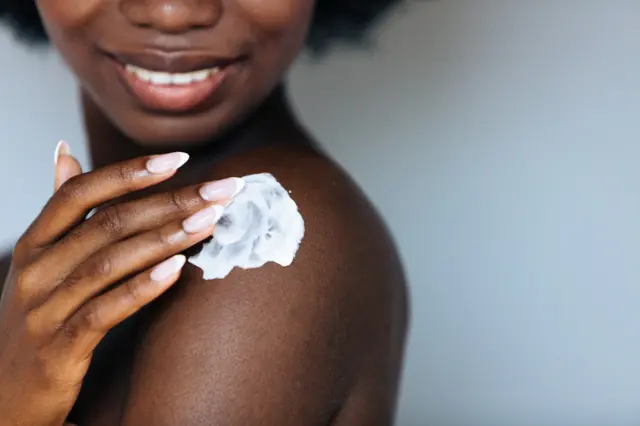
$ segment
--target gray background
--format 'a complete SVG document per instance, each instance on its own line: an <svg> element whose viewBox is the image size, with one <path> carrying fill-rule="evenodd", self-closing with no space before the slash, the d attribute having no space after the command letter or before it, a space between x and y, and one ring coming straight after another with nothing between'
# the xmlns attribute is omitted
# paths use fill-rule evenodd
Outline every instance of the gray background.
<svg viewBox="0 0 640 426"><path fill-rule="evenodd" d="M413 5L384 24L376 52L341 51L317 65L301 60L290 77L295 101L306 123L365 188L387 219L397 239L411 280L414 313L398 425L468 426L637 425L640 421L640 202L640 1L540 0L443 0ZM86 159L73 81L54 55L26 52L3 33L0 37L0 120L2 199L0 244L10 244L37 212L50 192L52 151L58 138L68 138L81 158Z"/></svg>

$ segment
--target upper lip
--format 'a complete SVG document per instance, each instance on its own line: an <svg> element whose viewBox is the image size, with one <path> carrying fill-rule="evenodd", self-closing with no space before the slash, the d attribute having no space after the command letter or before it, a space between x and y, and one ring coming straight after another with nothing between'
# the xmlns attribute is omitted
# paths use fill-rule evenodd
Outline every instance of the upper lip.
<svg viewBox="0 0 640 426"><path fill-rule="evenodd" d="M184 73L219 67L221 68L229 65L239 60L241 58L225 56L219 56L203 51L166 51L158 49L145 49L136 51L133 50L129 51L108 52L107 54L122 64L127 64L153 71L173 73Z"/></svg>

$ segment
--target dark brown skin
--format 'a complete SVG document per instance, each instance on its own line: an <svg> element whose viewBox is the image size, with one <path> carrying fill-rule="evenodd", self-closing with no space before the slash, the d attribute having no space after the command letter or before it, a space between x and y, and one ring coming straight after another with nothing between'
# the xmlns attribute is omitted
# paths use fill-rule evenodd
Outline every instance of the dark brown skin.
<svg viewBox="0 0 640 426"><path fill-rule="evenodd" d="M60 157L55 186L62 185L16 247L0 310L0 426L60 426L66 419L82 426L195 425L251 426L390 425L393 420L407 324L406 291L402 269L392 241L374 209L350 178L317 148L295 120L283 94L275 88L303 43L313 6L312 0L235 0L231 1L165 0L42 0L38 4L53 42L77 75L83 90L85 120L95 172L82 174L72 156ZM180 231L182 220L211 203L224 204L226 199L204 202L196 190L207 181L262 172L271 172L296 200L306 225L305 237L294 263L287 268L272 264L253 270L235 270L223 280L204 281L198 269L189 264L159 285L151 285L148 269L208 237L214 227L190 235ZM244 58L221 88L203 105L190 113L166 114L141 107L122 87L98 49L142 49L148 45ZM191 160L176 173L158 175L141 174L149 157L178 150L191 153ZM89 209L104 206L88 221L82 218ZM157 238L168 233L182 238Z"/></svg>

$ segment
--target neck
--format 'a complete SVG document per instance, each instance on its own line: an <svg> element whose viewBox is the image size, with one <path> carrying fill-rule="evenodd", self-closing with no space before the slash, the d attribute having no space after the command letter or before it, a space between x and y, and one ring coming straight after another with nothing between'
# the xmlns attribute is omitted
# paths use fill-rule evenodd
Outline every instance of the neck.
<svg viewBox="0 0 640 426"><path fill-rule="evenodd" d="M289 104L284 88L280 85L258 108L228 131L212 140L209 144L195 148L187 148L177 145L177 149L192 154L192 158L196 158L205 163L217 162L227 157L249 149L285 141L301 144L309 144L308 139L301 129ZM96 168L135 157L162 153L170 150L166 148L159 150L140 145L123 134L104 114L86 93L82 93L82 101L85 127L88 139L92 168Z"/></svg>

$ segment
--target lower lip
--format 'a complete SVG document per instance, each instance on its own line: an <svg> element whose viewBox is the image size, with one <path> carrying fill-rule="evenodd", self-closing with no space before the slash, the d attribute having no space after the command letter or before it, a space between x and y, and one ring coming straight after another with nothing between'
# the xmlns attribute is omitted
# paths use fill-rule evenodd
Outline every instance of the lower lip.
<svg viewBox="0 0 640 426"><path fill-rule="evenodd" d="M182 85L165 85L153 84L140 79L134 74L126 71L125 67L121 64L117 64L120 73L133 93L143 105L151 109L160 110L170 112L186 112L197 107L206 101L224 81L226 74L226 69L221 69L213 73L205 80Z"/></svg>

